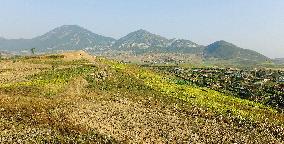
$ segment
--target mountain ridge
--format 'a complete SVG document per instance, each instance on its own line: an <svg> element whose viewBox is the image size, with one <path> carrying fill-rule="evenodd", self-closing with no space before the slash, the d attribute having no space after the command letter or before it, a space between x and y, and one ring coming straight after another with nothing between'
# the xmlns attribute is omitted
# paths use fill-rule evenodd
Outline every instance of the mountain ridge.
<svg viewBox="0 0 284 144"><path fill-rule="evenodd" d="M36 48L40 52L52 52L70 50L87 50L93 52L103 52L107 51L111 53L113 51L121 51L130 52L134 54L164 53L170 53L189 54L198 55L207 59L214 58L224 60L236 59L258 61L262 62L270 59L269 58L255 51L241 48L231 43L227 42L223 40L217 41L211 44L206 46L200 45L196 43L189 40L183 39L169 39L165 37L155 34L143 29L140 29L132 32L123 37L116 39L94 33L80 26L76 25L62 25L62 26L55 28L48 32L44 34L34 38L30 39L10 39L0 38L0 50L21 52L22 51L28 52L32 48Z"/></svg>

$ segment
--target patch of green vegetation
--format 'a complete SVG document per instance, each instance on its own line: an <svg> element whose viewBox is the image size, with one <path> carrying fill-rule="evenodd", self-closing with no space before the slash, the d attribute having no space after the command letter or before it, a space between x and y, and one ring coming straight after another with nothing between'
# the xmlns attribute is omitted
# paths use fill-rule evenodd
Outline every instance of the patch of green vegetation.
<svg viewBox="0 0 284 144"><path fill-rule="evenodd" d="M94 67L86 65L82 66L76 67L74 67L63 69L59 69L52 71L54 70L44 72L37 74L34 75L27 78L33 81L43 81L47 83L52 82L57 82L59 80L60 83L60 80L68 82L66 81L71 80L69 79L78 75L84 74L90 72Z"/></svg>
<svg viewBox="0 0 284 144"><path fill-rule="evenodd" d="M77 76L85 75L95 69L94 68L94 67L90 65L83 65L85 66L74 67L62 69L51 70L32 75L27 77L28 81L13 83L4 84L0 85L0 89L3 89L0 91L3 91L7 93L18 94L27 95L25 96L39 95L50 96L54 95L63 90L64 86L73 78Z"/></svg>

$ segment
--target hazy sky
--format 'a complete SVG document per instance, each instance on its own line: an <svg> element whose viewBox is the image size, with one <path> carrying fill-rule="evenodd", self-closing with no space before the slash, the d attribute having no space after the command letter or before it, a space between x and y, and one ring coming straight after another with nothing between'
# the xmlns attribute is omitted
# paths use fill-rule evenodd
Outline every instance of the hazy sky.
<svg viewBox="0 0 284 144"><path fill-rule="evenodd" d="M42 34L56 27L66 24L76 24L84 27L96 33L117 38L121 37L132 31L142 28L154 33L170 38L182 38L191 40L200 44L207 45L218 40L225 40L233 43L241 47L255 50L270 57L284 57L284 0L0 0L0 36L7 38L31 38Z"/></svg>

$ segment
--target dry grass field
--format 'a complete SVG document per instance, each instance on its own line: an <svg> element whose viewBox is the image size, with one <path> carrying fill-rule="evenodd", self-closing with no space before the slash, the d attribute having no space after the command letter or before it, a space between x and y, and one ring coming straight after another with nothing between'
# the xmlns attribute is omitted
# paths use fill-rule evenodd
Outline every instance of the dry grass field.
<svg viewBox="0 0 284 144"><path fill-rule="evenodd" d="M231 97L208 89L188 86L180 86L170 81L170 76L166 76L135 65L127 65L101 58L95 58L82 51L59 55L26 57L0 61L0 143L283 143L284 133L283 128L284 116L276 111L260 104Z"/></svg>

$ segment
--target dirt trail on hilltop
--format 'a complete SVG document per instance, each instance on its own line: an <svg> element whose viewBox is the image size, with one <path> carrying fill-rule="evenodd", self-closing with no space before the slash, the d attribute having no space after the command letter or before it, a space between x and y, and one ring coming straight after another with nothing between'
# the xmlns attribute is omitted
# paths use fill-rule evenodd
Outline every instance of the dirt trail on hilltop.
<svg viewBox="0 0 284 144"><path fill-rule="evenodd" d="M91 55L82 50L79 51L69 52L64 53L60 54L64 56L64 60L70 61L75 60L86 59L90 61L94 61L96 58L95 56L91 56Z"/></svg>

